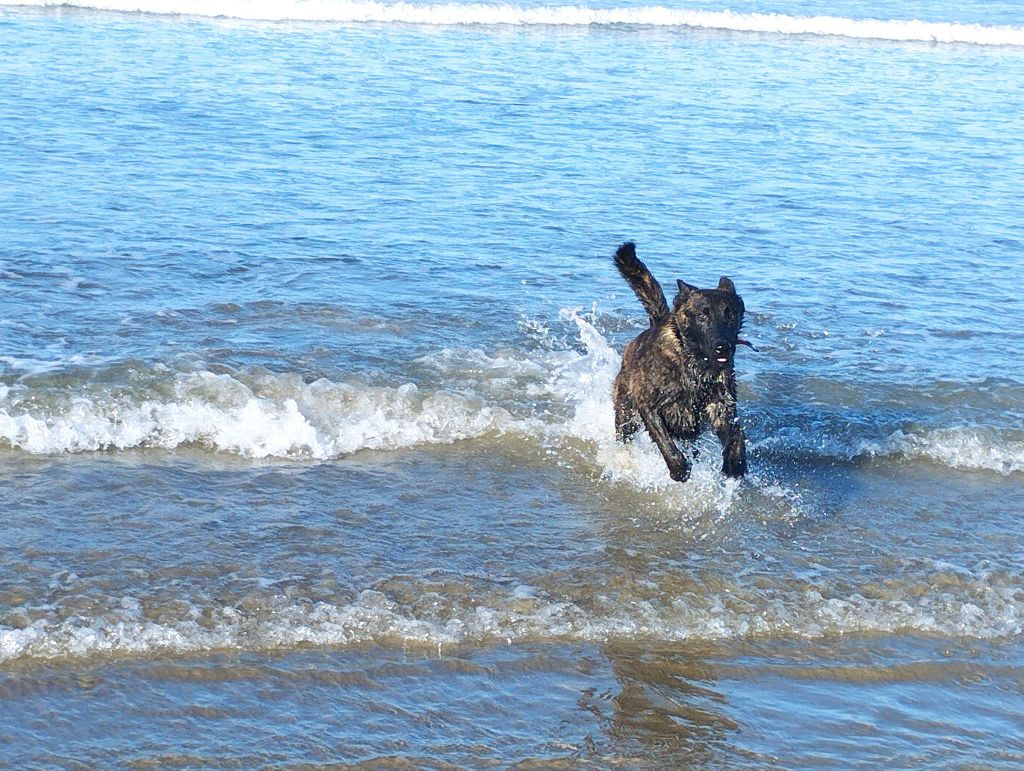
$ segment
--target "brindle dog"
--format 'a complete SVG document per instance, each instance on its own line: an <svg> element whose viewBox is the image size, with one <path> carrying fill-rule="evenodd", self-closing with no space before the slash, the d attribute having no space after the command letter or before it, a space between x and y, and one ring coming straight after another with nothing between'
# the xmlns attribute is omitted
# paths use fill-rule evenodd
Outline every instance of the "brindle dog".
<svg viewBox="0 0 1024 771"><path fill-rule="evenodd" d="M737 345L753 345L739 338L745 308L730 279L722 276L716 289L699 289L680 280L671 310L661 287L642 261L638 260L633 242L620 245L614 259L618 270L637 295L650 319L650 327L626 345L620 370L614 382L615 428L619 441L628 441L643 425L663 455L672 479L681 482L688 480L692 464L676 442L693 443L708 422L723 445L723 474L740 478L747 470L744 432L737 419L734 356Z"/></svg>

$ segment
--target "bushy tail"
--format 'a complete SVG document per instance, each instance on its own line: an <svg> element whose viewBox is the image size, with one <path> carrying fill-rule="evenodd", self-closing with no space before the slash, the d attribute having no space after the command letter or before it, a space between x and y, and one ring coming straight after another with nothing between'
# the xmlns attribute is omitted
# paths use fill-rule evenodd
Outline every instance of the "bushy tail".
<svg viewBox="0 0 1024 771"><path fill-rule="evenodd" d="M645 265L636 255L634 242L625 242L617 250L613 259L620 273L636 294L648 315L652 326L659 324L671 314L662 288Z"/></svg>

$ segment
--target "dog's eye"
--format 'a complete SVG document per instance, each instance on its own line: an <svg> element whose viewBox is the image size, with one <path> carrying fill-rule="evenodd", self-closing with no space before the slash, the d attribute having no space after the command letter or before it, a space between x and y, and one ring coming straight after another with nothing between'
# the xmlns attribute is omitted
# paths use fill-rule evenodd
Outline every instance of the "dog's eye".
<svg viewBox="0 0 1024 771"><path fill-rule="evenodd" d="M701 310L701 315L706 319L711 319L712 315L710 309L707 307L703 307Z"/></svg>

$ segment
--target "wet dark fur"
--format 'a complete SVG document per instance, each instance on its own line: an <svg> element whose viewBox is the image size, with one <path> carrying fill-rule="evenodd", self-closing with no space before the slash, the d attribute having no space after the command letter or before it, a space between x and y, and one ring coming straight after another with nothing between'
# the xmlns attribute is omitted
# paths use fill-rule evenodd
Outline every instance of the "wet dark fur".
<svg viewBox="0 0 1024 771"><path fill-rule="evenodd" d="M621 245L615 255L615 265L637 295L648 314L651 326L626 345L620 370L614 382L615 428L619 441L627 441L643 426L661 451L673 479L682 482L689 478L691 463L678 443L690 444L708 424L713 429L723 445L723 474L737 478L746 472L745 434L737 420L734 357L745 308L731 280L722 276L717 289L698 289L678 280L678 292L670 309L659 283L637 256L632 241Z"/></svg>

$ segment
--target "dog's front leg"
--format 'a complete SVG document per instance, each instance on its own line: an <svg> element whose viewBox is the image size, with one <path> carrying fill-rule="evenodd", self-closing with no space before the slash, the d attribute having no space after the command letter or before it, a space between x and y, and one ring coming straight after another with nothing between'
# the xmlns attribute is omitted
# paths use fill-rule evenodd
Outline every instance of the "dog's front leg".
<svg viewBox="0 0 1024 771"><path fill-rule="evenodd" d="M745 435L742 427L739 423L736 414L735 403L715 403L708 407L707 412L710 422L723 447L723 460L722 473L730 477L742 477L747 471Z"/></svg>
<svg viewBox="0 0 1024 771"><path fill-rule="evenodd" d="M671 478L678 482L685 482L689 478L691 467L690 462L674 443L658 411L653 409L640 409L641 417L649 434L661 452L669 470Z"/></svg>
<svg viewBox="0 0 1024 771"><path fill-rule="evenodd" d="M722 471L726 476L737 478L744 476L747 470L745 435L742 425L736 424L729 441L723 448L723 464Z"/></svg>
<svg viewBox="0 0 1024 771"><path fill-rule="evenodd" d="M614 403L614 416L616 439L624 443L630 440L640 427L637 418L637 410L631 398L627 395L616 392Z"/></svg>

